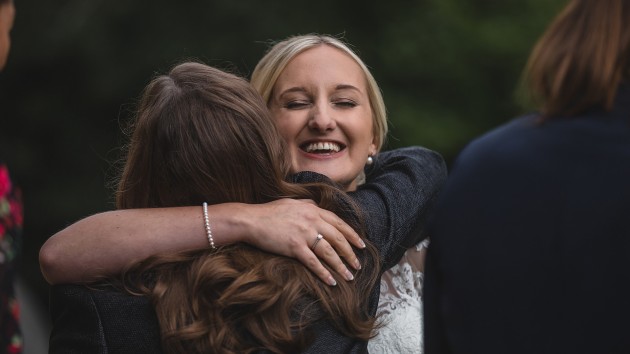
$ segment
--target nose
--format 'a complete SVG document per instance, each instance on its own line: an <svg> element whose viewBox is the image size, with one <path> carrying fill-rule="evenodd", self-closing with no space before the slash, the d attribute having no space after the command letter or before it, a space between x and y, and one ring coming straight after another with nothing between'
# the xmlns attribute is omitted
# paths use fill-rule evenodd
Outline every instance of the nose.
<svg viewBox="0 0 630 354"><path fill-rule="evenodd" d="M336 121L332 107L326 103L320 103L313 106L311 110L308 125L310 129L322 132L334 130L336 127Z"/></svg>

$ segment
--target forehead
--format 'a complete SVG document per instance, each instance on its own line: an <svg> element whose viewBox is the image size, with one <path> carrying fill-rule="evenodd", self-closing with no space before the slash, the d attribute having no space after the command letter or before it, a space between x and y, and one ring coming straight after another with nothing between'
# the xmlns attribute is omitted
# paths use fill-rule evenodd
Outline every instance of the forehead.
<svg viewBox="0 0 630 354"><path fill-rule="evenodd" d="M361 68L355 60L347 54L341 50L328 45L322 45L308 49L294 57L284 69L278 78L275 86L297 86L320 85L330 85L334 86L343 85L351 85L357 87L364 93L366 92L366 81L365 76Z"/></svg>

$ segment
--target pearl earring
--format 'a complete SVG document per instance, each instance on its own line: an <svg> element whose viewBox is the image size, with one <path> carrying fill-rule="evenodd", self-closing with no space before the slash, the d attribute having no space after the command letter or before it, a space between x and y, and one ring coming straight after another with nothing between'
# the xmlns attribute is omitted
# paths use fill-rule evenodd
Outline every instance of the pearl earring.
<svg viewBox="0 0 630 354"><path fill-rule="evenodd" d="M368 156L367 159L366 163L367 165L371 165L373 164L373 160L372 156Z"/></svg>

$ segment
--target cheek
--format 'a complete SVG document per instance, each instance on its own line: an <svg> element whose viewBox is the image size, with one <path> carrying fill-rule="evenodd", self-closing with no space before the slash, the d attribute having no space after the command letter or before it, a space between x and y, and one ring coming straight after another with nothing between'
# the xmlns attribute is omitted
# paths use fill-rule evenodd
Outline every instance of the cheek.
<svg viewBox="0 0 630 354"><path fill-rule="evenodd" d="M371 148L371 145L374 141L374 130L373 121L371 116L363 117L359 120L354 121L356 122L353 128L355 138L357 142L369 149Z"/></svg>
<svg viewBox="0 0 630 354"><path fill-rule="evenodd" d="M290 116L284 115L276 116L275 123L278 130L280 134L283 138L289 145L293 145L303 126L300 120Z"/></svg>
<svg viewBox="0 0 630 354"><path fill-rule="evenodd" d="M276 121L276 125L281 136L289 146L292 146L294 141L295 141L296 134L294 133L294 129L291 124L289 124L285 121Z"/></svg>

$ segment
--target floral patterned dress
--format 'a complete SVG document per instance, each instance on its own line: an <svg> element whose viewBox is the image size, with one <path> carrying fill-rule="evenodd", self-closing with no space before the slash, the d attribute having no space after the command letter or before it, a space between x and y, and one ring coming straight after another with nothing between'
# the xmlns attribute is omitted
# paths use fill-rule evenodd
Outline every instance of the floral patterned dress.
<svg viewBox="0 0 630 354"><path fill-rule="evenodd" d="M21 247L22 215L22 208L19 191L13 188L6 166L0 162L0 353L15 354L23 352L22 337L18 323L19 315L19 306L15 296L14 281L16 262L16 258Z"/></svg>

